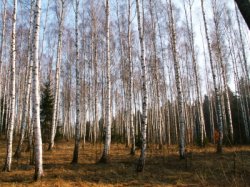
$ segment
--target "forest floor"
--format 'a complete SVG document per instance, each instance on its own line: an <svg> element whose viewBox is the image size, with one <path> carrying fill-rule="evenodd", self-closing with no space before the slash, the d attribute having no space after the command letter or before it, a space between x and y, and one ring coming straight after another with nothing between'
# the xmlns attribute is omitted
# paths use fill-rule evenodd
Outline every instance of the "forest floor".
<svg viewBox="0 0 250 187"><path fill-rule="evenodd" d="M0 172L0 186L86 186L240 186L250 186L250 146L243 146L225 147L222 154L215 154L215 146L207 146L203 149L193 146L187 148L188 155L186 160L180 160L178 156L178 146L164 146L162 150L157 149L156 145L149 145L147 152L147 158L144 172L138 174L135 170L136 162L139 156L139 149L134 156L129 155L129 149L122 144L113 143L111 147L110 159L110 163L106 164L96 164L101 155L103 145L99 144L94 145L87 143L83 149L82 143L79 154L79 165L70 165L72 158L74 141L66 141L62 140L57 142L54 151L45 151L48 145L44 145L44 176L40 182L33 182L32 178L34 171L34 166L29 166L29 153L23 153L22 157L18 160L13 158L12 168L11 172ZM0 165L2 169L4 163L6 151L5 145L5 141L0 139ZM17 147L14 143L13 150Z"/></svg>

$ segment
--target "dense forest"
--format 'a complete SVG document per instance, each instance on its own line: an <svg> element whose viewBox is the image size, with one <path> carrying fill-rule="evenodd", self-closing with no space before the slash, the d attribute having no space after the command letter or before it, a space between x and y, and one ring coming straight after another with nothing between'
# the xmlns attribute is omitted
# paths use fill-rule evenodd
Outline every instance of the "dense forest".
<svg viewBox="0 0 250 187"><path fill-rule="evenodd" d="M181 0L177 1L169 0L56 0L1 0L0 5L1 18L0 25L0 143L4 145L1 161L4 172L10 172L14 161L25 157L29 159L29 164L34 165L35 170L34 179L39 181L45 174L43 154L59 152L62 141L74 147L71 154L71 165L77 165L82 151L86 152L89 146L101 146L101 152L95 158L95 163L112 163L111 145L123 145L130 156L136 157L135 172L142 173L147 166L147 152L153 145L155 152L177 145L179 160L186 160L187 166L191 156L189 146L197 146L201 150L208 146L215 147L214 152L219 155L236 146L249 146L250 140L250 80L249 76L250 34L250 0Z"/></svg>

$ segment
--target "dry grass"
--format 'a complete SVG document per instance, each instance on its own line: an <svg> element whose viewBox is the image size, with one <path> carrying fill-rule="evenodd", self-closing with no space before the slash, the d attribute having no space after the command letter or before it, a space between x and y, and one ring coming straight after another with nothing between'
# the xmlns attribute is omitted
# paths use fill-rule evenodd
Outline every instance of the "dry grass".
<svg viewBox="0 0 250 187"><path fill-rule="evenodd" d="M45 175L41 182L33 182L32 178L34 171L34 167L29 165L29 153L24 153L22 158L18 161L13 159L12 171L7 173L1 171L0 180L0 186L92 186L240 186L250 186L250 146L246 146L225 148L223 154L219 155L215 153L215 149L211 146L201 149L194 147L188 147L187 151L189 152L187 160L179 160L177 146L165 147L160 151L154 145L150 145L147 154L146 167L144 172L139 174L135 173L135 164L140 152L138 150L135 157L129 155L129 148L125 148L125 146L120 144L113 144L111 148L110 164L96 164L101 154L102 149L102 145L98 145L86 144L85 148L81 147L79 158L79 165L70 165L72 157L74 141L61 141L56 143L56 148L52 152L44 151L44 169ZM0 163L3 168L5 153L5 143L2 139L0 142Z"/></svg>

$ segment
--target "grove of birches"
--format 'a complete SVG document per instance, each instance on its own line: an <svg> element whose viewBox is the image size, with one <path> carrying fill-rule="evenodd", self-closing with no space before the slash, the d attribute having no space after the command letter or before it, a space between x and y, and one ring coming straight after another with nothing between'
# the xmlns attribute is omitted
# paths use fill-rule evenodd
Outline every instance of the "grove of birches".
<svg viewBox="0 0 250 187"><path fill-rule="evenodd" d="M5 162L0 164L4 172L11 172L13 158L20 158L27 149L35 154L30 154L30 163L35 165L34 179L38 180L47 172L43 168L43 152L56 150L57 139L74 139L74 149L71 164L77 164L82 146L87 142L103 144L102 153L99 157L99 162L106 163L113 162L110 158L110 146L116 142L121 143L130 148L129 154L134 155L136 150L140 149L140 155L137 159L135 172L142 172L147 166L147 144L155 144L159 150L165 145L178 145L180 159L186 159L186 146L195 145L203 147L210 143L215 146L218 154L222 154L224 146L250 144L250 81L249 77L250 45L250 0L244 0L77 0L0 0L0 14L0 136L6 140Z"/></svg>

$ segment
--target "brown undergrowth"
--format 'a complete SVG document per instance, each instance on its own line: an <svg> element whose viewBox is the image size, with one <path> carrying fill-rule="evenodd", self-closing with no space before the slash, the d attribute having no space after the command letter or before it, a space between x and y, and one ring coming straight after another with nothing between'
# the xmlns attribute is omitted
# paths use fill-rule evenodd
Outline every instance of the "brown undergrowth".
<svg viewBox="0 0 250 187"><path fill-rule="evenodd" d="M24 153L19 160L13 158L12 171L7 173L3 172L0 173L0 186L93 186L240 186L250 186L250 146L245 146L227 147L222 154L216 154L214 146L208 146L202 149L195 147L188 147L187 150L188 155L186 160L179 160L177 146L164 147L160 150L154 145L149 145L147 152L146 166L144 172L137 174L135 170L136 162L139 156L139 149L134 156L129 155L130 149L121 144L114 143L111 147L110 160L109 164L96 164L100 158L102 150L102 144L94 144L86 143L85 147L81 146L78 165L70 165L72 159L74 142L73 141L60 141L56 143L56 148L52 151L45 151L47 147L44 147L44 176L42 180L34 183L32 178L34 171L34 166L29 166L29 153ZM1 167L3 167L5 155L5 141L0 140L0 161Z"/></svg>

